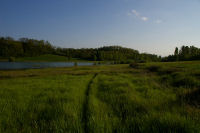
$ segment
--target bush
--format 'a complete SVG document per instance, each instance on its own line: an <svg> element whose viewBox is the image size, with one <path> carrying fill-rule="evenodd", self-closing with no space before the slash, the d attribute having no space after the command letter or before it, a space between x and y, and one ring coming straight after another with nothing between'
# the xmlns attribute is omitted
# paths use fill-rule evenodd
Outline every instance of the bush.
<svg viewBox="0 0 200 133"><path fill-rule="evenodd" d="M10 62L14 62L15 61L15 57L9 57L8 61Z"/></svg>
<svg viewBox="0 0 200 133"><path fill-rule="evenodd" d="M111 64L115 64L115 61L111 61Z"/></svg>
<svg viewBox="0 0 200 133"><path fill-rule="evenodd" d="M133 61L129 60L128 60L127 59L126 64L129 64Z"/></svg>
<svg viewBox="0 0 200 133"><path fill-rule="evenodd" d="M74 62L74 66L78 66L78 63L76 62Z"/></svg>
<svg viewBox="0 0 200 133"><path fill-rule="evenodd" d="M173 74L179 72L180 70L176 68L161 68L163 69L159 69L159 73L160 75Z"/></svg>
<svg viewBox="0 0 200 133"><path fill-rule="evenodd" d="M197 87L198 89L199 85L199 82L194 76L182 74L181 73L177 73L173 75L173 80L174 78L173 82L173 86L177 87L181 87L192 88Z"/></svg>
<svg viewBox="0 0 200 133"><path fill-rule="evenodd" d="M142 60L137 61L140 63L146 63L148 61Z"/></svg>
<svg viewBox="0 0 200 133"><path fill-rule="evenodd" d="M133 68L138 68L139 66L139 64L135 62L131 63L128 65Z"/></svg>
<svg viewBox="0 0 200 133"><path fill-rule="evenodd" d="M158 72L160 70L160 66L149 66L147 69L152 72Z"/></svg>
<svg viewBox="0 0 200 133"><path fill-rule="evenodd" d="M195 106L199 107L200 103L200 96L199 98L200 93L200 89L195 89L191 91L190 92L185 94L186 95L183 95L184 100L188 103Z"/></svg>
<svg viewBox="0 0 200 133"><path fill-rule="evenodd" d="M126 64L126 62L124 61L120 61L120 64Z"/></svg>
<svg viewBox="0 0 200 133"><path fill-rule="evenodd" d="M119 61L114 61L114 64L119 64Z"/></svg>
<svg viewBox="0 0 200 133"><path fill-rule="evenodd" d="M129 64L133 61L129 60L124 60L119 62L121 63L119 64Z"/></svg>

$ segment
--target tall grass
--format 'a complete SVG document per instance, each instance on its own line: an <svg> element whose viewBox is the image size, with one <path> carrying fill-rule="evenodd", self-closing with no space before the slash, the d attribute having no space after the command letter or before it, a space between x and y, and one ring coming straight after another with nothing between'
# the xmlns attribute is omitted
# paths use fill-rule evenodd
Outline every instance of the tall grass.
<svg viewBox="0 0 200 133"><path fill-rule="evenodd" d="M200 67L199 62L181 62L177 63L153 63L139 64L136 68L125 65L96 66L86 67L57 68L39 69L38 70L0 71L0 132L4 133L17 132L23 133L30 132L40 132L44 133L55 132L91 132L100 133L105 132L109 133L114 132L143 132L147 133L152 132L200 132L200 102L199 97L200 77L199 79Z"/></svg>
<svg viewBox="0 0 200 133"><path fill-rule="evenodd" d="M81 120L82 116L82 110L83 102L85 97L84 94L88 83L92 75L82 76L69 76L54 76L35 78L24 78L5 80L0 80L0 108L1 106L0 115L0 131L3 132L62 132L83 132Z"/></svg>
<svg viewBox="0 0 200 133"><path fill-rule="evenodd" d="M120 74L115 76L105 75L99 75L94 86L93 93L91 93L90 110L90 131L95 132L191 132L198 131L199 128L192 119L187 116L189 115L182 115L182 113L186 113L184 109L177 101L177 97L170 88L166 89L167 88L163 89L162 86L157 84L155 78L144 78L144 76L138 75L134 77L128 74Z"/></svg>

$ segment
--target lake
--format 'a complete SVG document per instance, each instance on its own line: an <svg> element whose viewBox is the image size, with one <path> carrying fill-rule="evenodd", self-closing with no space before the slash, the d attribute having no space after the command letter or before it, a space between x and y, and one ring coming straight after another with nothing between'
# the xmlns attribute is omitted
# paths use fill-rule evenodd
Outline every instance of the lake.
<svg viewBox="0 0 200 133"><path fill-rule="evenodd" d="M58 67L70 67L74 66L74 62L0 62L0 70L5 70L20 69L34 69L43 68ZM87 62L77 62L77 66L91 66L95 63Z"/></svg>

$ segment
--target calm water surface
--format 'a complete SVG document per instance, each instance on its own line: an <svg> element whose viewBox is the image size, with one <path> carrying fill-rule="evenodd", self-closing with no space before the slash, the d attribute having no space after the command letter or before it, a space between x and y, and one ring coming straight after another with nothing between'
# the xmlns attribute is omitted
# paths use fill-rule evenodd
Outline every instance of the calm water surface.
<svg viewBox="0 0 200 133"><path fill-rule="evenodd" d="M0 70L5 70L20 69L33 69L42 68L57 67L70 67L74 66L74 62L0 62ZM87 62L77 62L77 66L89 66L93 65L93 63Z"/></svg>

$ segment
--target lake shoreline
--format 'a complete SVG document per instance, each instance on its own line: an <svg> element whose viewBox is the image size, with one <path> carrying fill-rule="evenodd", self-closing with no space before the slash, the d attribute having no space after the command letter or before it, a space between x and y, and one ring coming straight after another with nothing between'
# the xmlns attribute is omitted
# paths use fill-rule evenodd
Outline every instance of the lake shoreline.
<svg viewBox="0 0 200 133"><path fill-rule="evenodd" d="M0 70L20 70L33 69L50 68L56 68L65 67L82 66L92 66L95 64L92 62L0 62Z"/></svg>

